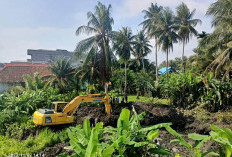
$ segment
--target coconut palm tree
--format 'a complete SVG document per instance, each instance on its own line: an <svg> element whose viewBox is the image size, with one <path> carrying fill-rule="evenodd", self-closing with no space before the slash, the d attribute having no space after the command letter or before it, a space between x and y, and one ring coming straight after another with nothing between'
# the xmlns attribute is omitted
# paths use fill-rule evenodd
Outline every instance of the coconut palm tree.
<svg viewBox="0 0 232 157"><path fill-rule="evenodd" d="M126 95L127 83L127 64L130 58L131 54L131 53L133 50L132 45L133 47L133 41L134 37L130 28L126 27L122 27L122 28L118 33L114 40L114 45L113 47L116 52L116 53L124 63L125 67L125 80L124 95Z"/></svg>
<svg viewBox="0 0 232 157"><path fill-rule="evenodd" d="M177 27L175 26L173 13L169 8L165 8L162 12L161 17L160 15L160 20L156 27L152 31L151 35L153 36L154 34L157 38L157 43L162 49L166 54L166 70L167 80L168 78L168 55L173 49L173 43L177 43L177 41L179 38L175 31L176 31Z"/></svg>
<svg viewBox="0 0 232 157"><path fill-rule="evenodd" d="M232 11L231 9L232 5L232 1L230 0L217 0L217 1L210 5L210 6L207 11L206 15L211 16L213 16L212 26L217 26L221 24L230 24L231 26L232 22Z"/></svg>
<svg viewBox="0 0 232 157"><path fill-rule="evenodd" d="M146 57L150 52L151 54L151 49L149 48L153 47L149 44L149 40L148 38L145 34L144 31L139 31L137 35L135 37L135 41L133 43L134 55L138 60L142 60L143 68L144 71L144 57Z"/></svg>
<svg viewBox="0 0 232 157"><path fill-rule="evenodd" d="M43 78L48 80L47 84L50 85L56 84L62 93L63 92L64 92L67 86L71 83L72 83L72 79L74 75L74 71L75 71L71 64L71 60L64 57L61 57L55 60L56 61L51 61L49 67L48 67L49 69L52 73L52 75L46 76Z"/></svg>
<svg viewBox="0 0 232 157"><path fill-rule="evenodd" d="M144 15L144 19L146 19L139 25L143 25L143 29L146 30L146 31L150 38L152 38L154 37L156 42L155 45L155 56L156 60L155 58L156 68L156 80L158 83L158 55L157 57L158 49L157 40L157 36L154 32L155 27L156 28L158 21L159 23L161 13L163 9L163 7L156 4L151 3L151 6L147 9L149 10L145 10L141 11L146 15Z"/></svg>
<svg viewBox="0 0 232 157"><path fill-rule="evenodd" d="M206 15L211 16L213 17L212 26L216 27L215 28L213 32L206 37L201 40L200 43L200 47L205 49L213 55L214 59L214 61L207 67L206 72L211 71L215 73L216 76L220 73L218 72L224 73L224 79L226 75L227 77L232 68L232 25L231 27L232 21L232 9L231 11L232 5L232 1L230 0L218 0L210 6L208 10Z"/></svg>
<svg viewBox="0 0 232 157"><path fill-rule="evenodd" d="M180 39L183 45L182 58L182 63L185 70L184 61L184 50L185 46L189 41L190 37L195 36L197 36L198 32L197 31L194 27L199 23L201 23L201 20L199 19L193 19L193 17L196 11L195 9L191 11L189 9L186 4L183 3L178 6L177 6L176 10L176 14L175 21L178 26L178 28L177 32L180 37Z"/></svg>
<svg viewBox="0 0 232 157"><path fill-rule="evenodd" d="M76 35L83 33L89 34L93 34L93 35L79 42L76 47L75 52L76 56L79 57L83 56L84 53L87 58L90 53L91 49L93 49L97 52L95 53L100 60L99 64L100 82L103 85L105 85L105 92L108 92L108 82L110 78L111 74L111 69L112 63L115 58L110 48L110 44L111 40L114 35L114 33L112 30L112 26L114 22L112 17L111 16L111 5L107 6L99 2L98 3L95 7L95 12L89 12L87 13L88 21L87 25L80 26L76 31Z"/></svg>

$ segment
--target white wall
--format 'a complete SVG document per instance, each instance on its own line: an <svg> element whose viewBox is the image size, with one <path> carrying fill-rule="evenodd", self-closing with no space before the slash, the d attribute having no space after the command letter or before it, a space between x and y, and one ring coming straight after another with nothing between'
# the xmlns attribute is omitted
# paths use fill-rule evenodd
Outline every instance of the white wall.
<svg viewBox="0 0 232 157"><path fill-rule="evenodd" d="M22 85L19 83L0 83L0 93L3 93L8 87L13 86Z"/></svg>

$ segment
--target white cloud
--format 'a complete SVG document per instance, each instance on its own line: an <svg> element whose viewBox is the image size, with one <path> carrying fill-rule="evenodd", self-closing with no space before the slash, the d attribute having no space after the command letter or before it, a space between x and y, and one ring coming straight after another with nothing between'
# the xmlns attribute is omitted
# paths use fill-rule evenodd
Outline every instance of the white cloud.
<svg viewBox="0 0 232 157"><path fill-rule="evenodd" d="M170 7L173 9L182 2L183 2L188 5L188 6L191 10L196 9L199 14L204 15L209 5L210 4L214 1L212 0L207 1L197 0L155 0L157 1L151 0L127 0L122 2L124 3L120 6L116 6L116 13L122 18L129 18L138 16L141 12L142 10L147 9L150 5L152 3L156 3L165 7Z"/></svg>
<svg viewBox="0 0 232 157"><path fill-rule="evenodd" d="M27 56L27 49L66 49L72 51L75 49L75 46L78 41L86 37L84 36L86 35L81 35L77 37L76 37L74 28L56 28L44 27L41 27L37 28L11 28L1 29L0 32L0 62L9 62L15 60L25 60L29 58L29 56Z"/></svg>
<svg viewBox="0 0 232 157"><path fill-rule="evenodd" d="M191 39L190 41L185 47L185 56L189 57L190 56L194 54L193 49L196 48L198 43L196 37L193 37L192 41ZM177 57L182 57L182 44L177 43L179 44L174 44L173 50L174 51L169 53L169 59L172 60L170 59L175 59ZM162 61L166 60L166 52L165 54L162 50L158 50L158 63L159 65ZM152 61L155 61L155 49L153 46L152 51L153 52L146 57L146 58ZM151 40L151 43L156 43L155 42L155 40ZM151 44L153 45L155 44Z"/></svg>

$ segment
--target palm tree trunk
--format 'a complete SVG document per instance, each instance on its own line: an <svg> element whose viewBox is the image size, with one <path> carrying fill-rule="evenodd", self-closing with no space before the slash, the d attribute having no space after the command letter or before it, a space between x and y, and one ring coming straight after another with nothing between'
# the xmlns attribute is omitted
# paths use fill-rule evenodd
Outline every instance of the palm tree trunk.
<svg viewBox="0 0 232 157"><path fill-rule="evenodd" d="M143 70L144 70L144 58L142 57Z"/></svg>
<svg viewBox="0 0 232 157"><path fill-rule="evenodd" d="M120 93L122 96L123 92L123 82L120 78ZM121 72L121 62L120 64L120 72ZM121 74L121 73L120 73L120 74Z"/></svg>
<svg viewBox="0 0 232 157"><path fill-rule="evenodd" d="M167 81L168 79L168 52L169 52L167 48L167 50L166 54L167 52L166 57L166 69Z"/></svg>
<svg viewBox="0 0 232 157"><path fill-rule="evenodd" d="M158 86L158 56L157 55L158 51L157 42L155 45L156 48L155 57L156 62L155 60L156 64L156 83Z"/></svg>
<svg viewBox="0 0 232 157"><path fill-rule="evenodd" d="M185 74L185 70L184 59L184 50L185 42L183 40L183 46L182 57L182 61L183 71Z"/></svg>
<svg viewBox="0 0 232 157"><path fill-rule="evenodd" d="M108 82L105 82L105 93L108 93Z"/></svg>
<svg viewBox="0 0 232 157"><path fill-rule="evenodd" d="M125 61L125 82L124 95L126 95L127 83L127 65Z"/></svg>

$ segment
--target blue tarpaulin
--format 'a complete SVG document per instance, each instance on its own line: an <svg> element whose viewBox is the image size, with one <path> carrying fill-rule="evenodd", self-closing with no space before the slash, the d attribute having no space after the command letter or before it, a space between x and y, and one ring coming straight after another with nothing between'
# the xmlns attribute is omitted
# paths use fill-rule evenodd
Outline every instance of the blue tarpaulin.
<svg viewBox="0 0 232 157"><path fill-rule="evenodd" d="M158 74L166 74L166 67L164 67L162 68L158 71ZM167 71L168 69L168 72L176 72L176 70L171 67L168 67Z"/></svg>

